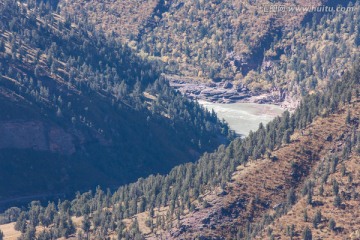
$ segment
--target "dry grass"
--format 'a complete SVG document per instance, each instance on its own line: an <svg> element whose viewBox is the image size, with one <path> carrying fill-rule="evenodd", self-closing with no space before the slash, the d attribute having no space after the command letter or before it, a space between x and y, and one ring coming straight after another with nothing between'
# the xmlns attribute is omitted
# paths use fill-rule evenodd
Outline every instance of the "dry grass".
<svg viewBox="0 0 360 240"><path fill-rule="evenodd" d="M287 226L294 224L296 235L295 239L299 239L305 226L311 227L314 239L359 239L360 216L359 199L343 200L343 208L337 208L333 206L334 196L332 192L332 180L336 179L339 184L341 194L345 195L360 191L360 157L355 155L344 162L347 170L344 177L340 169L342 162L339 163L335 173L331 174L327 182L324 186L324 196L319 195L319 180L314 172L323 163L330 152L341 152L345 136L351 132L352 127L344 122L348 111L344 110L327 118L318 118L303 131L297 131L291 137L291 142L272 152L272 156L279 158L276 162L266 158L255 161L251 161L244 166L238 166L227 189L228 194L224 196L218 196L216 191L205 194L202 198L208 201L211 206L204 209L198 201L193 202L200 209L181 217L180 224L190 227L182 237L184 239L192 239L200 234L207 236L222 236L226 238L233 227L244 226L248 219L254 223L259 223L265 214L274 215L274 207L286 201L287 194L290 188L295 188L299 201L284 215L278 218L269 226L258 235L259 240L267 238L266 229L271 228L276 239L285 239ZM149 217L148 211L124 220L125 225L129 228L135 218L138 222L141 232L149 239L160 239L160 235L165 239L171 239L169 232L161 229L155 229L153 234L146 223ZM313 200L319 204L311 206L306 204L306 197L300 197L304 182L310 178L314 179L316 183ZM21 234L14 230L14 223L0 226L1 230L5 233L5 239L15 239ZM303 176L298 183L293 182L291 174L292 170L292 162L296 162L304 169ZM316 211L321 210L323 217L318 229L312 227L312 220ZM157 221L157 216L165 216L169 207L154 210L153 224ZM352 115L359 117L360 105L358 101L351 109ZM328 224L330 218L336 219L337 231L330 231ZM209 218L216 226L215 230L201 223L204 218ZM79 230L83 218L73 218L74 223ZM303 212L306 207L309 218L309 222L304 222ZM330 134L333 136L334 141L325 141ZM222 215L221 210L226 210L230 214ZM353 177L352 183L348 180L350 173ZM177 220L173 219L173 226L177 226ZM268 203L267 207L262 203Z"/></svg>
<svg viewBox="0 0 360 240"><path fill-rule="evenodd" d="M17 231L14 229L15 223L8 223L10 224L0 225L0 229L4 234L4 240L16 240L19 236L20 238L21 233L18 231Z"/></svg>
<svg viewBox="0 0 360 240"><path fill-rule="evenodd" d="M341 176L340 170L340 166L338 166L336 173L330 175L328 182L324 186L324 196L320 196L316 190L313 200L322 206L313 206L306 204L306 197L302 197L287 214L278 219L270 226L276 239L286 236L286 230L287 226L295 225L296 239L300 238L303 230L307 225L312 231L313 239L359 239L357 232L360 226L360 218L359 199L355 199L347 200L343 199L342 208L337 208L333 206L334 196L332 189L331 179L335 179L339 182L340 192L348 193L360 191L360 178L359 174L360 166L360 156L354 156L345 162L348 169L353 175L354 179L352 183L348 183L348 176ZM322 214L322 220L317 229L313 227L312 223L315 213L320 210ZM336 228L333 232L329 227L329 221L332 217L336 223ZM308 217L308 222L304 222L304 210L307 209ZM314 189L318 189L318 184ZM260 238L264 237L265 233L260 237Z"/></svg>
<svg viewBox="0 0 360 240"><path fill-rule="evenodd" d="M1 225L0 224L0 229L4 234L4 240L17 240L17 238L21 236L21 232L20 231L16 231L14 227L15 227L15 222L7 224ZM83 217L72 217L72 220L74 224L77 229L80 229ZM39 227L36 227L36 232L39 233L45 229L45 228L41 226L37 226Z"/></svg>
<svg viewBox="0 0 360 240"><path fill-rule="evenodd" d="M295 187L298 197L304 183L311 176L318 165L330 151L336 152L341 150L342 142L341 135L349 133L352 127L345 124L346 112L345 110L326 118L318 118L302 132L295 132L291 138L292 142L271 153L279 159L275 161L267 159L252 161L243 166L239 166L233 176L233 180L229 185L229 194L224 197L218 197L216 202L210 209L201 209L197 212L185 216L181 222L185 225L190 226L189 235L184 239L191 239L199 235L228 237L230 232L234 227L243 226L250 218L252 223L259 223L265 214L273 215L275 212L273 208L279 204L286 202L287 194L290 188ZM314 201L320 201L324 202L323 210L324 220L319 229L312 235L324 237L320 239L336 238L336 234L327 230L327 224L326 219L333 217L340 227L344 228L343 234L353 234L360 225L360 212L353 211L358 201L346 202L347 210L335 209L332 204L334 197L328 197L328 201L321 200L314 196ZM293 221L297 223L303 216L302 211L306 200L301 199L288 214L274 223L274 233L280 239L286 238L285 234L286 226ZM298 163L304 170L304 175L298 183L292 182L292 162ZM353 184L357 184L355 177L359 178L360 167L355 164L360 161L358 157L354 157L345 165L353 172L354 180ZM211 229L208 225L204 227L201 220L208 217L216 224L216 230ZM340 192L347 188L345 184L347 176L339 180ZM352 115L359 115L360 104L352 108ZM221 216L221 209L229 211L229 215ZM313 217L315 210L309 210L309 220ZM307 223L297 228L298 233L306 225L312 225ZM331 133L334 141L325 141ZM329 192L333 186L329 183L325 191ZM260 239L266 238L265 230ZM337 177L339 177L339 170L337 170ZM257 203L254 199L260 199ZM269 206L263 206L266 202Z"/></svg>

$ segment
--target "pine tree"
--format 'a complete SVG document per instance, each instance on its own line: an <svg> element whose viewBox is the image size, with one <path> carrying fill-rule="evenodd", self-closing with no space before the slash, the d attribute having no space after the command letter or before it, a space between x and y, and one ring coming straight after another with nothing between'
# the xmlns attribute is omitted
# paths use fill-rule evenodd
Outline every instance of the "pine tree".
<svg viewBox="0 0 360 240"><path fill-rule="evenodd" d="M334 199L334 206L336 207L340 207L341 205L341 201L342 203L340 196L338 195L336 195Z"/></svg>
<svg viewBox="0 0 360 240"><path fill-rule="evenodd" d="M85 234L86 234L88 240L89 236L89 232L91 225L91 223L89 219L88 215L85 215L83 219L81 227Z"/></svg>
<svg viewBox="0 0 360 240"><path fill-rule="evenodd" d="M313 194L312 189L309 189L307 196L307 204L311 205L312 204L312 200Z"/></svg>
<svg viewBox="0 0 360 240"><path fill-rule="evenodd" d="M347 113L346 119L346 123L349 124L350 124L351 120L351 114L349 110Z"/></svg>
<svg viewBox="0 0 360 240"><path fill-rule="evenodd" d="M312 233L310 228L308 227L306 227L303 233L303 240L312 240Z"/></svg>
<svg viewBox="0 0 360 240"><path fill-rule="evenodd" d="M336 172L336 168L338 164L339 160L339 158L337 157L333 157L331 163L331 169L332 173L335 173Z"/></svg>
<svg viewBox="0 0 360 240"><path fill-rule="evenodd" d="M7 218L8 222L13 222L17 220L21 212L21 209L20 209L16 207L12 207L10 208L4 212L4 214Z"/></svg>
<svg viewBox="0 0 360 240"><path fill-rule="evenodd" d="M29 225L26 230L25 233L22 234L20 238L20 239L25 240L32 240L36 239L36 231L35 227Z"/></svg>
<svg viewBox="0 0 360 240"><path fill-rule="evenodd" d="M3 39L1 40L0 41L0 53L5 52L5 44Z"/></svg>
<svg viewBox="0 0 360 240"><path fill-rule="evenodd" d="M304 210L303 218L306 223L308 220L308 216L307 209Z"/></svg>
<svg viewBox="0 0 360 240"><path fill-rule="evenodd" d="M25 212L21 212L21 213L19 217L16 222L15 226L15 230L19 231L23 233L25 233L26 229L27 229L26 214Z"/></svg>
<svg viewBox="0 0 360 240"><path fill-rule="evenodd" d="M334 195L338 195L339 191L339 187L338 183L334 178L333 183L333 191Z"/></svg>
<svg viewBox="0 0 360 240"><path fill-rule="evenodd" d="M355 44L356 46L360 46L360 34L358 31L357 34L355 36Z"/></svg>
<svg viewBox="0 0 360 240"><path fill-rule="evenodd" d="M34 202L31 202L31 206L29 211L28 214L29 221L31 226L35 227L38 226L39 222L39 216L42 210L41 211L41 207L40 202L36 201L32 201Z"/></svg>
<svg viewBox="0 0 360 240"><path fill-rule="evenodd" d="M51 233L45 230L41 231L43 232L40 232L37 238L37 240L51 240L52 238Z"/></svg>
<svg viewBox="0 0 360 240"><path fill-rule="evenodd" d="M341 170L342 176L345 176L346 174L346 169L345 164L342 164L341 166Z"/></svg>
<svg viewBox="0 0 360 240"><path fill-rule="evenodd" d="M322 183L319 189L319 195L322 196L323 196L324 190L323 184Z"/></svg>
<svg viewBox="0 0 360 240"><path fill-rule="evenodd" d="M321 211L319 211L321 210L317 211L315 215L313 220L313 224L314 228L317 228L319 223L321 222L322 214L321 216Z"/></svg>
<svg viewBox="0 0 360 240"><path fill-rule="evenodd" d="M287 234L290 238L290 240L292 240L295 235L295 226L293 223L291 226L287 226Z"/></svg>
<svg viewBox="0 0 360 240"><path fill-rule="evenodd" d="M283 137L283 143L287 144L290 143L291 130L289 129L290 130L286 130Z"/></svg>
<svg viewBox="0 0 360 240"><path fill-rule="evenodd" d="M288 204L291 205L295 204L296 200L296 196L295 192L293 188L291 188L288 194L287 199Z"/></svg>
<svg viewBox="0 0 360 240"><path fill-rule="evenodd" d="M329 221L329 229L333 231L334 231L336 227L336 223L334 219L332 217Z"/></svg>

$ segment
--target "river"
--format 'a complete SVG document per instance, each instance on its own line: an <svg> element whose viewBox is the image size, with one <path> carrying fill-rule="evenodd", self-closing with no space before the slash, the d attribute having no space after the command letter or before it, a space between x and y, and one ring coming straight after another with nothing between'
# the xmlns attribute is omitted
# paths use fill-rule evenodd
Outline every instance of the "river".
<svg viewBox="0 0 360 240"><path fill-rule="evenodd" d="M224 119L229 124L230 128L238 134L247 136L249 134L250 130L254 131L258 129L260 123L266 124L277 116L281 115L285 110L279 106L266 104L246 103L234 103L230 104L214 103L199 100L200 104L205 107L209 110L213 109L217 114L220 119Z"/></svg>

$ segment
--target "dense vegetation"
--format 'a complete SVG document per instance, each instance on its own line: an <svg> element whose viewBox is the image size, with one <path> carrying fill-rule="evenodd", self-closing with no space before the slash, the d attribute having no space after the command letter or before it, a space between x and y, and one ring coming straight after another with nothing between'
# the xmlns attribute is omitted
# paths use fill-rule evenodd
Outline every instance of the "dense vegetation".
<svg viewBox="0 0 360 240"><path fill-rule="evenodd" d="M81 159L74 165L69 161L61 163L66 156L56 154L43 156L41 152L31 156L44 160L50 158L60 160L54 167L59 169L68 163L81 178L97 169L113 177L107 183L119 184L119 174L128 180L161 169L163 173L173 165L196 157L198 153L208 150L217 145L219 133L233 137L227 126L216 118L216 114L207 112L196 103L188 101L171 89L160 74L164 67L162 63L134 55L129 47L120 44L112 34L107 36L93 27L87 17L75 18L75 23L69 15L64 19L51 11L52 4L29 0L20 7L9 0L1 6L1 21L0 51L2 76L0 97L7 115L1 116L1 121L30 115L34 119L46 118L53 124L57 124L65 129L76 129L81 131L93 141L130 143L114 144L109 148L92 143L68 160ZM100 190L78 193L73 200L60 201L43 206L37 200L30 203L28 209L10 208L0 217L3 223L16 221L15 229L22 232L20 239L34 239L37 231L37 239L50 239L75 236L79 239L105 239L109 237L120 239L143 239L136 216L146 211L150 216L146 223L152 232L157 229L168 230L187 212L196 212L200 206L207 208L208 203L202 199L203 194L215 189L226 189L237 166L265 156L277 161L271 152L288 143L294 131L304 129L318 116L326 117L360 97L360 67L348 72L351 60L359 58L356 52L359 27L350 18L358 18L358 10L348 17L343 13L329 14L298 31L283 33L294 41L289 43L286 37L275 41L265 55L269 65L258 71L250 71L245 80L247 84L255 83L261 85L265 82L282 87L287 79L291 79L289 90L306 96L294 113L286 112L265 126L260 124L259 129L244 139L236 138L228 146L222 145L213 153L204 153L197 162L179 165L165 175L151 175L134 183L122 186L115 192ZM229 66L221 67L217 61L226 62L227 51L234 51L232 44L240 39L256 46L260 43L239 29L234 38L218 39L228 35L209 28L214 26L231 31L232 27L224 25L232 6L224 2L197 1L191 8L186 4L166 6L162 1L154 7L161 13L164 7L169 12L181 9L180 14L187 14L191 21L175 25L177 18L157 13L159 25L144 22L138 45L156 57L166 57L166 45L158 44L157 37L168 33L166 22L181 34L190 24L197 27L194 38L202 40L191 46L182 46L182 41L174 40L168 43L172 50L177 52L178 47L188 53L189 63L205 67L195 70L207 73L210 78L222 77L229 78L233 77ZM331 155L317 173L316 180L328 178L332 166L345 159L351 154L360 152L359 133L355 129L351 139L347 139L341 156ZM265 218L260 224L242 226L232 237L249 238L258 234L272 221ZM6 150L1 152L1 163L14 156L20 161L17 166L28 166L20 160L29 158L29 150L23 152ZM191 71L191 67L179 68L180 59L186 55L171 55L179 61L165 66L166 71L177 73L181 71ZM289 206L296 204L298 195L290 190L287 205L279 209L279 215L286 214ZM334 206L341 207L341 198L337 184L333 180ZM312 205L313 186L311 182L304 186L303 194ZM210 39L222 44L220 49L210 50L208 56L205 42ZM321 212L317 212L313 219L313 225L316 229L322 220ZM292 164L294 182L299 180L298 165ZM309 239L312 234L310 228L304 228L303 239ZM97 174L90 184L105 180L103 175ZM200 13L206 24L193 24ZM317 47L323 44L323 39L327 43L324 52L319 52ZM193 54L194 49L185 49L193 46L200 48L199 55ZM81 219L81 229L76 229L74 221ZM218 13L219 19L213 20L208 13ZM142 135L141 141L129 138L137 134ZM1 182L12 178L3 172ZM22 98L26 100L19 106L13 103ZM292 227L288 226L288 236L293 237ZM132 166L140 166L141 171L148 169L141 174ZM312 38L320 41L315 43L304 41ZM101 135L100 140L94 137L94 131ZM234 71L239 73L243 70L235 66ZM88 166L86 161L91 161L96 164ZM336 223L332 222L330 227L335 228ZM8 171L9 165L1 168ZM166 159L174 160L170 165ZM78 173L84 167L83 175ZM161 209L167 213L160 215ZM347 121L353 120L350 114ZM341 77L341 81L333 81Z"/></svg>
<svg viewBox="0 0 360 240"><path fill-rule="evenodd" d="M357 178L358 169L357 162L360 155L360 139L358 105L359 94L349 103L343 103L341 109L338 113L341 116L347 115L346 119L341 118L342 122L334 125L343 129L335 139L332 134L325 133L326 138L325 142L336 142L338 147L334 147L331 151L318 155L307 150L310 155L309 159L301 159L291 158L291 188L288 190L283 202L276 206L275 211L268 210L263 212L257 221L248 222L246 225L241 226L237 234L238 236L253 237L257 236L261 238L267 236L271 239L286 236L293 240L297 235L303 239L312 239L308 236L313 236L313 239L345 238L347 235L354 239L358 237L357 227L353 227L351 223L353 219L357 219L357 211L353 211L353 204L356 206L360 196L356 178ZM319 132L308 132L314 136ZM329 121L335 121L332 117ZM355 110L350 114L351 109ZM322 228L322 232L317 230Z"/></svg>
<svg viewBox="0 0 360 240"><path fill-rule="evenodd" d="M136 17L126 8L120 6L121 17L113 13L110 8L117 7L117 3L110 1L97 2L89 1L84 4L85 11L81 11L79 1L73 0L69 2L60 2L62 9L61 13L65 15L69 12L75 13L78 18L87 18L109 34L114 33L128 33L118 38L125 42L129 42L131 46L143 56L153 59L160 59L165 65L164 69L167 74L172 74L203 79L211 79L217 81L231 79L237 84L244 84L255 93L277 89L288 91L289 95L302 96L315 89L322 89L328 82L339 78L344 68L349 69L352 62L358 57L359 45L359 9L357 1L323 1L335 7L339 4L349 7L347 11L341 11L330 13L310 13L305 16L304 12L283 13L279 14L264 12L262 7L269 5L268 1L210 1L206 0L190 1L163 1L151 2L151 7L146 9L136 8L143 13L141 18ZM281 1L280 5L303 6L309 6L306 1ZM123 28L114 29L118 21L125 17L129 20ZM321 1L312 1L313 6L319 5Z"/></svg>
<svg viewBox="0 0 360 240"><path fill-rule="evenodd" d="M324 14L314 14L310 20L303 27L284 32L282 37L274 41L266 52L262 66L260 71L252 71L244 78L244 83L252 85L256 88L261 89L262 85L266 84L271 87L275 86L286 91L291 95L300 96L307 94L305 93L326 89L326 85L330 84L339 79L346 70L351 68L351 65L359 59L360 41L360 27L359 23L360 15L359 1L349 3L346 7L347 11L341 11Z"/></svg>
<svg viewBox="0 0 360 240"><path fill-rule="evenodd" d="M281 117L277 118L266 126L260 125L259 130L250 134L247 138L234 140L228 147L221 146L216 152L203 155L197 163L190 163L176 167L166 176L151 176L145 179L140 179L135 183L121 187L114 194L102 191L99 187L94 193L90 192L78 194L73 201L58 202L57 208L53 202L46 207L41 207L36 201L31 204L28 211L22 212L16 209L11 209L3 216L10 219L12 216L11 211L16 212L17 223L16 228L22 231L24 239L39 224L53 227L45 229L42 235L67 236L74 233L75 229L72 223L71 216L83 216L82 228L77 237L82 240L89 232L92 225L91 235L103 239L110 234L116 233L119 239L142 239L136 219L132 221L130 229L125 228L123 220L141 212L148 211L152 217L156 209L167 206L167 214L156 218L155 223L150 217L149 226L155 228L169 229L173 223L172 219L178 219L186 210L195 211L194 200L200 200L199 196L216 187L225 188L237 166L245 163L252 159L256 159L289 141L289 136L297 129L302 129L312 122L317 116L326 116L336 111L342 106L347 105L355 98L359 98L360 68L345 74L342 81L334 84L323 94L313 94L305 97L298 109L291 115L288 111ZM359 152L359 144L358 137L356 134L352 140L348 141L342 157L348 156L352 150ZM50 239L48 236L43 239Z"/></svg>
<svg viewBox="0 0 360 240"><path fill-rule="evenodd" d="M264 48L268 48L271 41L277 35L280 28L287 25L291 26L301 21L303 14L279 17L272 13L263 12L262 6L269 3L265 1L239 1L241 2L200 0L194 1L136 1L119 3L111 1L89 1L85 3L75 0L70 1L60 1L59 5L62 7L61 13L65 15L70 13L74 14L79 18L87 18L99 28L110 34L116 34L123 42L128 42L142 54L161 60L166 63L166 72L195 77L202 77L216 79L223 78L239 80L240 74L245 74L251 69L256 68L261 61ZM293 1L284 1L283 4L293 4ZM119 27L119 22L123 28Z"/></svg>
<svg viewBox="0 0 360 240"><path fill-rule="evenodd" d="M22 1L21 5L11 0L0 2L0 67L1 79L0 84L1 113L0 118L5 129L10 126L18 129L24 136L16 141L22 144L8 146L5 139L1 144L0 159L0 180L12 183L0 188L1 195L24 195L29 193L47 191L72 191L102 184L112 186L131 181L151 173L168 172L174 165L195 160L202 152L212 150L232 135L226 124L219 120L214 112L208 112L197 103L188 100L170 88L168 84L161 75L161 65L156 62L149 62L133 54L130 48L99 32L90 24L80 21L72 24L71 19L63 19L52 10L54 3L47 1ZM39 140L37 130L32 134L26 132L29 124L35 128L43 129L51 140ZM47 169L36 173L30 169Z"/></svg>

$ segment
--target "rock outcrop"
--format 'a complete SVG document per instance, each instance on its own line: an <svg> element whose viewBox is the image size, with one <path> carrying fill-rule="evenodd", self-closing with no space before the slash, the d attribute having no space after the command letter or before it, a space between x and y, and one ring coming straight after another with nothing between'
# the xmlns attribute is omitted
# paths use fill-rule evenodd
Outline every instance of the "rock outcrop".
<svg viewBox="0 0 360 240"><path fill-rule="evenodd" d="M49 151L66 155L70 155L75 152L74 137L61 128L54 126L50 126L40 121L32 121L4 121L0 122L0 149L6 149L10 148L15 149L31 149L39 151Z"/></svg>

